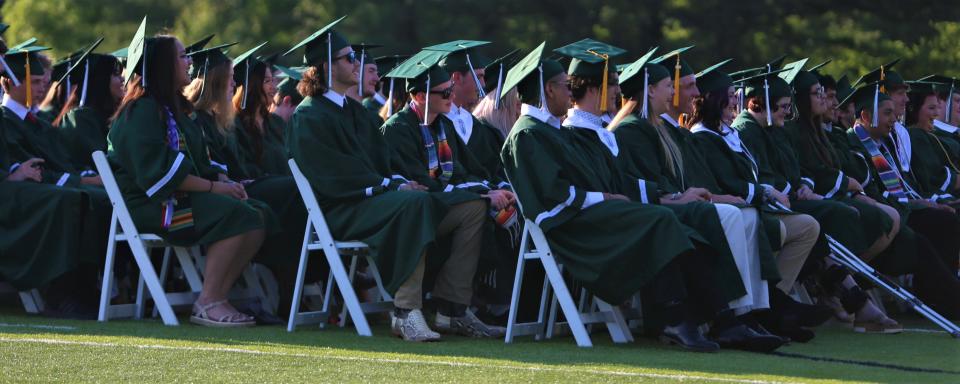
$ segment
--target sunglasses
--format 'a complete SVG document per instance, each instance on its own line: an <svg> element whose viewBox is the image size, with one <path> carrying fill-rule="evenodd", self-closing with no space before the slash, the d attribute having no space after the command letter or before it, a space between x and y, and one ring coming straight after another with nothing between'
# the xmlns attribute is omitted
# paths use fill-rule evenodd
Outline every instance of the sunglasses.
<svg viewBox="0 0 960 384"><path fill-rule="evenodd" d="M452 86L440 91L434 91L432 90L428 93L433 94L440 95L441 98L445 100L450 98L452 94L453 86Z"/></svg>
<svg viewBox="0 0 960 384"><path fill-rule="evenodd" d="M351 64L355 63L357 60L356 52L352 51L344 55L340 56L334 58L333 61L336 61L344 58Z"/></svg>

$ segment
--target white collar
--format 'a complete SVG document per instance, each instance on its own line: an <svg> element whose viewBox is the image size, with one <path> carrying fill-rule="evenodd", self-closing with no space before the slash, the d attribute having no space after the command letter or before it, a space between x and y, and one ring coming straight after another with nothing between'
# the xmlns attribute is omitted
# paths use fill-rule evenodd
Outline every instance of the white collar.
<svg viewBox="0 0 960 384"><path fill-rule="evenodd" d="M345 106L346 100L346 96L338 93L331 89L327 91L322 95L342 108Z"/></svg>
<svg viewBox="0 0 960 384"><path fill-rule="evenodd" d="M956 133L959 128L950 124L944 122L938 119L934 119L934 127L940 130L950 133Z"/></svg>
<svg viewBox="0 0 960 384"><path fill-rule="evenodd" d="M708 132L722 137L730 149L736 152L744 152L742 141L740 139L737 131L731 128L724 123L721 123L721 129L722 135L719 133L706 127L702 123L698 123L691 128L691 133L704 132Z"/></svg>
<svg viewBox="0 0 960 384"><path fill-rule="evenodd" d="M454 123L455 130L464 142L464 143L468 143L471 136L472 136L473 122L473 115L463 107L459 107L452 103L450 111L444 115Z"/></svg>
<svg viewBox="0 0 960 384"><path fill-rule="evenodd" d="M612 122L613 118L609 113L604 113L604 114L600 116L600 117L605 124L608 124Z"/></svg>
<svg viewBox="0 0 960 384"><path fill-rule="evenodd" d="M667 113L664 113L660 115L661 118L676 128L680 128L680 124Z"/></svg>
<svg viewBox="0 0 960 384"><path fill-rule="evenodd" d="M521 105L521 115L526 115L531 117L543 123L548 124L558 129L562 126L560 120L551 114L546 110L538 108L525 103Z"/></svg>
<svg viewBox="0 0 960 384"><path fill-rule="evenodd" d="M386 100L385 97L378 92L376 92L373 96L374 100L381 104L381 105L385 105L386 104Z"/></svg>
<svg viewBox="0 0 960 384"><path fill-rule="evenodd" d="M610 151L615 157L618 156L619 151L617 142L614 134L602 127L602 117L594 115L580 109L572 108L568 110L567 117L563 122L563 126L591 130L595 132L600 140Z"/></svg>
<svg viewBox="0 0 960 384"><path fill-rule="evenodd" d="M8 94L4 94L2 104L2 106L7 108L10 110L20 118L20 120L24 120L26 116L30 111L24 106L18 102L10 98Z"/></svg>
<svg viewBox="0 0 960 384"><path fill-rule="evenodd" d="M833 127L832 123L823 123L822 126L823 130L827 132L832 132L833 128Z"/></svg>
<svg viewBox="0 0 960 384"><path fill-rule="evenodd" d="M891 131L890 135L896 135L896 147L898 156L901 162L901 169L906 172L909 172L911 167L912 151L912 145L908 131L906 127L898 121L894 125L894 130Z"/></svg>

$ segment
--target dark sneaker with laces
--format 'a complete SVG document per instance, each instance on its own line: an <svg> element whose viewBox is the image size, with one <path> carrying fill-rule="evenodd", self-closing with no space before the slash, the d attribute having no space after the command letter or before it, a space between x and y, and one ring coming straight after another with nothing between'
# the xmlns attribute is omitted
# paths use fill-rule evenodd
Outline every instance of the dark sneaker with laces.
<svg viewBox="0 0 960 384"><path fill-rule="evenodd" d="M470 337L479 338L499 338L505 336L506 329L503 327L487 325L480 320L470 311L466 309L464 316L456 317L452 317L437 313L435 320L435 327L439 332L451 334L457 334Z"/></svg>

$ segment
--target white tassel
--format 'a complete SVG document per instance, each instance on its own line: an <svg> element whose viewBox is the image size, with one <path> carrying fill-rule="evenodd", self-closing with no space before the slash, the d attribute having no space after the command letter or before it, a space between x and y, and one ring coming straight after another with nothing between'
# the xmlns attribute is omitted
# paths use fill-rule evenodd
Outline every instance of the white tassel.
<svg viewBox="0 0 960 384"><path fill-rule="evenodd" d="M142 74L141 83L142 87L147 88L147 53L148 49L147 42L145 41L142 43L144 44L142 58Z"/></svg>
<svg viewBox="0 0 960 384"><path fill-rule="evenodd" d="M394 80L391 76L389 84L389 93L386 101L387 105L387 117L389 118L393 114Z"/></svg>
<svg viewBox="0 0 960 384"><path fill-rule="evenodd" d="M954 85L952 83L951 86L948 95L947 93L946 113L945 118L945 122L949 124L951 122L952 112L952 97L954 89Z"/></svg>
<svg viewBox="0 0 960 384"><path fill-rule="evenodd" d="M64 93L64 105L68 101L70 93L71 87L71 86L70 75L66 76L66 90ZM72 62L68 60L67 64L67 68L73 67L72 66Z"/></svg>
<svg viewBox="0 0 960 384"><path fill-rule="evenodd" d="M877 114L878 110L879 92L880 85L877 83L874 98L872 116L872 127L876 127L878 124L878 118Z"/></svg>
<svg viewBox="0 0 960 384"><path fill-rule="evenodd" d="M328 88L332 89L332 64L333 66L332 57L332 33L328 33L328 63L327 80L327 84L326 84Z"/></svg>
<svg viewBox="0 0 960 384"><path fill-rule="evenodd" d="M768 80L764 77L764 92L765 96L766 114L767 126L772 126L772 120L770 100L769 93L769 87Z"/></svg>
<svg viewBox="0 0 960 384"><path fill-rule="evenodd" d="M429 110L429 101L431 86L431 80L429 72L428 72L426 80L426 85L425 104L424 109L423 124L426 126L430 125L427 122Z"/></svg>
<svg viewBox="0 0 960 384"><path fill-rule="evenodd" d="M501 100L502 84L504 67L502 61L499 65L499 68L497 80L497 84L495 97L495 101L494 110L498 110L500 106Z"/></svg>
<svg viewBox="0 0 960 384"><path fill-rule="evenodd" d="M3 69L12 81L14 85L14 87L20 87L21 84L19 80L15 75L12 70L4 59L2 55L0 55L0 65L2 65Z"/></svg>
<svg viewBox="0 0 960 384"><path fill-rule="evenodd" d="M648 112L648 99L649 77L648 68L644 67L644 76L642 106L641 113L641 117L645 119L648 118L649 113Z"/></svg>
<svg viewBox="0 0 960 384"><path fill-rule="evenodd" d="M538 67L539 76L540 109L545 112L549 112L547 107L543 76L543 67L542 63Z"/></svg>
<svg viewBox="0 0 960 384"><path fill-rule="evenodd" d="M204 62L204 66L203 67L201 75L200 73L201 84L201 88L199 96L198 95L198 100L202 98L204 91L205 87L207 68L208 70L209 57L207 57Z"/></svg>
<svg viewBox="0 0 960 384"><path fill-rule="evenodd" d="M360 62L359 79L358 78L359 83L357 89L358 96L362 98L363 97L364 75L365 70L364 69L365 59L364 61L365 55L365 47L362 47L361 50Z"/></svg>
<svg viewBox="0 0 960 384"><path fill-rule="evenodd" d="M88 85L89 77L89 72L90 60L89 57L86 61L85 66L83 82L81 93L80 105L81 107L85 106L86 102Z"/></svg>
<svg viewBox="0 0 960 384"><path fill-rule="evenodd" d="M482 86L480 81L472 65L469 54L465 54L467 63L473 78L475 82L479 98L485 97L485 93Z"/></svg>
<svg viewBox="0 0 960 384"><path fill-rule="evenodd" d="M241 103L241 109L245 110L247 102L247 96L249 92L249 73L252 62L248 61L245 67L245 71L244 84L243 83L244 90Z"/></svg>

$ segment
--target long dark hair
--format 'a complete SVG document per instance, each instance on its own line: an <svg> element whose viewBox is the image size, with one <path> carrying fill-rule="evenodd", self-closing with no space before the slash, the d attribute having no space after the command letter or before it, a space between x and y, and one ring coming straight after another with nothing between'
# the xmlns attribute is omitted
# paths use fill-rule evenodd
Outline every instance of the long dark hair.
<svg viewBox="0 0 960 384"><path fill-rule="evenodd" d="M907 126L912 126L916 125L919 119L919 113L927 98L931 96L939 96L934 92L926 92L922 93L911 93L909 99L906 110L905 122Z"/></svg>
<svg viewBox="0 0 960 384"><path fill-rule="evenodd" d="M811 94L809 88L796 91L800 94L795 97L798 115L796 120L801 138L802 146L801 150L814 153L819 161L828 167L835 168L832 155L834 149L830 141L822 127L822 120L821 116L813 114L811 98Z"/></svg>
<svg viewBox="0 0 960 384"><path fill-rule="evenodd" d="M140 74L134 74L128 82L125 95L111 120L116 120L125 110L133 105L138 100L143 97L150 97L154 99L160 104L168 108L176 116L190 113L192 106L182 93L182 88L175 84L178 55L175 36L162 35L153 38L151 50L152 56L148 57L153 65L147 65L147 75L149 82L145 89L141 84L141 78ZM167 118L161 113L160 118Z"/></svg>
<svg viewBox="0 0 960 384"><path fill-rule="evenodd" d="M91 107L96 113L99 119L105 124L110 116L114 114L120 100L115 100L111 92L112 77L116 74L118 67L118 62L115 57L103 55L95 60L95 64L91 67L88 82L86 105ZM79 107L83 84L81 80L61 109L58 116L53 122L53 126L59 126L67 113L75 108Z"/></svg>
<svg viewBox="0 0 960 384"><path fill-rule="evenodd" d="M698 123L715 132L722 133L722 121L724 112L729 106L729 101L726 89L708 92L698 97L693 100L693 112L689 120L685 124L685 128L689 129Z"/></svg>
<svg viewBox="0 0 960 384"><path fill-rule="evenodd" d="M233 99L233 103L236 115L240 122L240 127L251 139L252 148L257 163L261 163L263 152L263 143L269 129L269 112L268 108L270 101L264 90L263 84L265 80L267 67L264 63L258 62L251 70L246 84L238 84ZM246 108L241 108L244 92L249 88L247 95ZM261 117L261 122L258 126L257 117Z"/></svg>

